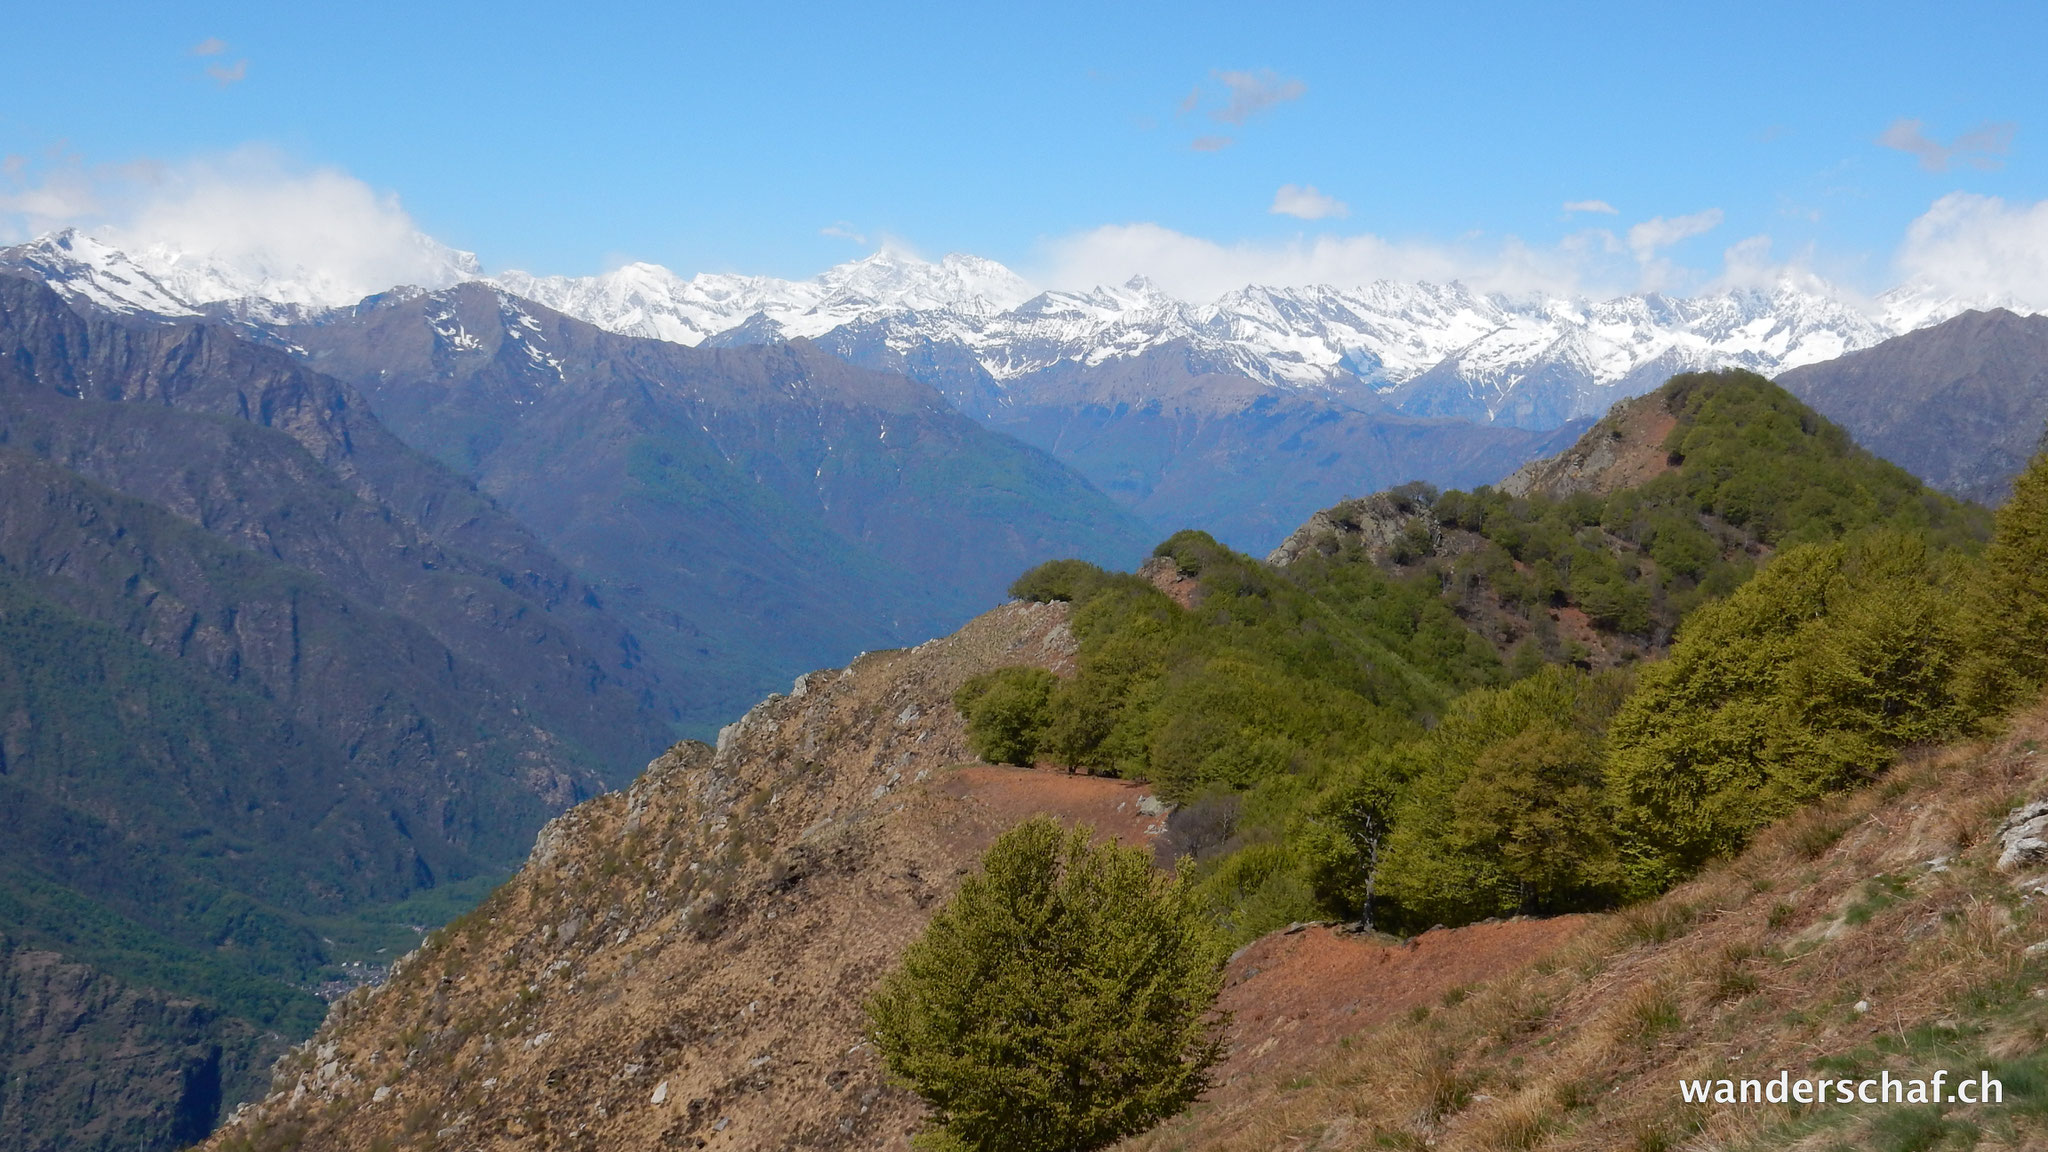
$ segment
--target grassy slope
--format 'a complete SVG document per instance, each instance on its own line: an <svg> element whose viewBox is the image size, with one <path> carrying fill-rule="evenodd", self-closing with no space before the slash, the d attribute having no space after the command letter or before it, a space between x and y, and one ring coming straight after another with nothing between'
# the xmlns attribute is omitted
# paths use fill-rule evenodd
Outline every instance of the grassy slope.
<svg viewBox="0 0 2048 1152"><path fill-rule="evenodd" d="M2043 1147L2048 1130L2048 956L2028 954L2048 925L2028 887L1996 871L1998 824L2012 807L2048 792L2048 706L2020 718L2001 741L1908 754L1883 780L1812 806L1772 827L1751 849L1654 901L1606 917L1574 943L1522 970L1334 1048L1307 1074L1254 1088L1227 1110L1201 1106L1126 1146L1132 1149L1208 1152L1280 1148L1884 1149ZM1786 1068L1796 1077L1926 1076L1941 1067L1955 1076L1987 1069L2005 1085L2004 1106L1685 1106L1677 1093L1681 1077L1769 1077Z"/></svg>

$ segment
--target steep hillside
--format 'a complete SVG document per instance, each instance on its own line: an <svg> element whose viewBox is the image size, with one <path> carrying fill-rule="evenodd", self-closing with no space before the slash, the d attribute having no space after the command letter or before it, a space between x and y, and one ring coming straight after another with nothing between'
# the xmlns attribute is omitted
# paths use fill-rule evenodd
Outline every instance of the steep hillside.
<svg viewBox="0 0 2048 1152"><path fill-rule="evenodd" d="M1225 1076L1242 1073L1229 1092L1123 1147L1201 1152L1287 1147L1497 1149L2039 1148L2048 1142L2048 1004L2048 922L2040 913L2039 801L2048 794L2048 711L2035 711L1996 743L1912 753L1882 781L1784 821L1747 852L1655 902L1592 920L1572 942L1527 954L1525 970L1451 989L1391 1020L1373 1021L1381 990L1359 988L1361 1027L1319 1018L1278 1037L1288 1058L1269 1071L1251 1068L1252 1048L1234 1052ZM1782 1069L1794 1080L1831 1081L1829 1103L1686 1103L1681 1081L1775 1080ZM1902 1104L1834 1101L1834 1080L1929 1078L1945 1071L1947 1100ZM2003 1103L1971 1104L1952 1097L1956 1085L1983 1073L2001 1082Z"/></svg>
<svg viewBox="0 0 2048 1152"><path fill-rule="evenodd" d="M861 1040L861 999L997 833L1034 811L1051 811L1144 843L1163 830L1144 789L1128 783L976 766L949 699L967 677L1006 665L1068 668L1073 649L1064 606L1010 604L977 619L952 637L801 677L788 696L772 696L720 735L717 748L685 742L655 762L632 788L586 804L547 828L524 871L477 910L434 935L382 986L343 999L316 1037L280 1066L272 1094L213 1137L213 1149L364 1149L396 1146L842 1148L906 1147L916 1101L883 1081L879 1059Z"/></svg>
<svg viewBox="0 0 2048 1152"><path fill-rule="evenodd" d="M2014 478L2039 448L2048 425L2048 316L2021 316L2001 309L1966 314L1830 361L1792 369L1779 376L1778 383L1853 434L1858 442L1952 495L1995 505L2003 500Z"/></svg>
<svg viewBox="0 0 2048 1152"><path fill-rule="evenodd" d="M692 687L685 724L704 734L799 670L856 653L944 633L994 601L1016 570L1053 555L1126 563L1142 550L1142 531L1133 520L1052 458L967 421L930 389L899 375L861 370L803 344L704 350L610 334L481 284L431 294L393 293L306 324L268 329L272 338L313 365L361 386L379 415L411 443L470 476L605 591L609 605L629 616L652 664Z"/></svg>
<svg viewBox="0 0 2048 1152"><path fill-rule="evenodd" d="M1174 1124L1181 1140L1276 1141L1250 1109L1292 1117L1289 1093L1358 1111L1347 1128L1309 1111L1295 1135L1366 1146L1464 1138L1456 1116L1488 1117L1545 1062L1514 1046L1576 1004L1596 1023L1554 1042L1574 1056L1572 1086L1473 1130L1498 1146L1526 1147L1569 1128L1642 1052L1692 1026L1695 990L1672 977L1600 1002L1601 980L1626 981L1629 947L1668 944L1738 904L1775 931L1804 908L1858 929L1901 900L1910 883L1821 881L1772 854L1790 844L1814 861L1836 847L1921 858L1920 831L1842 835L1858 806L1936 790L1932 778L1839 798L1899 754L1941 773L1968 759L1925 752L1960 723L1914 670L1955 665L1946 575L1967 570L1973 516L1866 454L1766 381L1736 373L1676 379L1655 403L1615 414L1620 435L1541 472L1555 482L1595 487L1610 472L1649 477L1609 498L1683 481L1682 499L1738 491L1755 500L1740 522L1782 546L1777 564L1694 616L1664 672L1631 677L1547 664L1512 675L1428 578L1392 574L1354 541L1273 568L1230 552L1200 533L1177 533L1136 576L1060 560L1025 574L1013 601L947 638L803 677L705 745L678 744L627 792L594 799L549 826L520 876L474 913L433 936L383 988L359 990L280 1069L271 1094L213 1137L215 1149L442 1147L905 1147L919 1112L860 1039L860 1001L998 830L1038 810L1086 819L1183 866L1222 928L1250 946L1234 959L1225 1005L1237 1013L1231 1060L1206 1104ZM1734 717L1707 742L1745 760L1732 771L1673 761L1656 782L1716 772L1712 812L1730 848L1657 871L1628 870L1652 854L1629 766L1644 759L1644 710L1677 718L1727 703ZM1760 940L1741 953L1670 947L1656 954L1724 980L1696 1003L1718 1007L1758 992L1758 956L1794 964L1805 953ZM1312 1090L1328 1065L1380 1059L1360 1038L1420 1031L1428 1041L1393 1063L1386 1105ZM1904 670L1906 684L1874 733L1814 689ZM1798 673L1688 672L1747 638ZM999 721L1012 759L1084 765L1125 779L974 763ZM1709 877L1617 918L1498 919L1516 912L1604 910L1695 877ZM1544 994L1510 1024L1471 981ZM1738 893L1711 868L1753 840L1761 845ZM1616 1121L1630 1140L1669 1114L1649 1105ZM1967 773L1940 782L1980 804L1988 781ZM1769 1015L1730 1017L1725 1037L1774 1026ZM1859 970L1860 996L1891 997L1894 986ZM1843 771L1779 761L1812 750ZM1811 1042L1816 1012L1781 1029ZM1346 927L1281 926L1334 912ZM1417 932L1408 940L1373 935L1359 922ZM1936 875L1968 872L1952 848ZM1777 890L1789 912L1755 901Z"/></svg>

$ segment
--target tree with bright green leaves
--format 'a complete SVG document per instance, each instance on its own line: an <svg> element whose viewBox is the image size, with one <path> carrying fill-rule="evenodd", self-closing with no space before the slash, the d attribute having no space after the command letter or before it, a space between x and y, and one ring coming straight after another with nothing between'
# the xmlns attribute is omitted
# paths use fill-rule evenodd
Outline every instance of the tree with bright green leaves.
<svg viewBox="0 0 2048 1152"><path fill-rule="evenodd" d="M1397 752L1411 778L1402 800L1395 805L1378 875L1378 892L1417 927L1523 912L1556 912L1601 905L1613 897L1619 878L1603 790L1601 729L1618 704L1627 681L1613 674L1592 675L1548 665L1534 675L1502 688L1473 691L1456 701L1434 732Z"/></svg>
<svg viewBox="0 0 2048 1152"><path fill-rule="evenodd" d="M1001 836L868 1003L869 1033L894 1077L925 1099L932 1119L918 1147L981 1152L1083 1152L1140 1132L1185 1108L1207 1087L1209 1069L1222 1057L1221 1020L1212 1009L1221 984L1224 949L1184 884L1159 873L1142 850L1092 843L1092 832L1039 817Z"/></svg>
<svg viewBox="0 0 2048 1152"><path fill-rule="evenodd" d="M1997 511L1993 538L1984 555L1984 569L1972 606L1973 658L1966 679L1971 703L1985 713L2002 712L2048 684L2048 452L2043 452L2015 481L2010 499Z"/></svg>
<svg viewBox="0 0 2048 1152"><path fill-rule="evenodd" d="M1920 537L1881 531L1852 543L1790 548L1726 600L1704 606L1685 621L1668 660L1647 667L1609 728L1608 791L1630 887L1642 895L1662 890L1711 858L1737 852L1758 829L1803 803L1876 775L1902 746L1948 738L1965 729L1972 714L1959 695L1959 670L1967 645L1954 592L1957 560L1935 554Z"/></svg>
<svg viewBox="0 0 2048 1152"><path fill-rule="evenodd" d="M1052 718L1051 701L1059 680L1050 672L1036 667L1001 668L969 679L954 695L954 705L967 721L968 743L983 760L1027 766L1034 764Z"/></svg>

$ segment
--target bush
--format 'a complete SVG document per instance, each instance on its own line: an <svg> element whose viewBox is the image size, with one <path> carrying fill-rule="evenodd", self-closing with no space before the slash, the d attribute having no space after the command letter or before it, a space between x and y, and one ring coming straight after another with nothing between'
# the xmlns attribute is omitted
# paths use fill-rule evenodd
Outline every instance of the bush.
<svg viewBox="0 0 2048 1152"><path fill-rule="evenodd" d="M1027 571L1013 582L1008 591L1013 599L1040 602L1064 601L1071 602L1084 599L1102 586L1120 580L1128 581L1134 578L1110 573L1091 563L1079 559L1068 558L1047 561Z"/></svg>
<svg viewBox="0 0 2048 1152"><path fill-rule="evenodd" d="M1041 817L1000 836L971 876L869 1001L870 1035L893 1075L923 1098L932 1110L932 1128L918 1142L925 1148L968 1148L999 1152L1066 1152L1103 1147L1181 1111L1208 1086L1208 1070L1222 1057L1221 1022L1210 1013L1221 984L1223 950L1184 885L1153 870L1146 852L1110 844L1093 846L1089 829L1067 830Z"/></svg>
<svg viewBox="0 0 2048 1152"><path fill-rule="evenodd" d="M968 740L977 755L990 762L1030 766L1034 762L1051 720L1051 700L1059 680L1050 672L1036 667L1009 667L972 678L955 693L954 704L966 720Z"/></svg>
<svg viewBox="0 0 2048 1152"><path fill-rule="evenodd" d="M1997 511L1994 538L1985 553L1985 573L1972 606L1972 635L1975 651L1968 677L1968 695L1979 710L1989 713L2003 711L2048 682L2048 453L2043 453L2016 479L2010 499Z"/></svg>
<svg viewBox="0 0 2048 1152"><path fill-rule="evenodd" d="M1918 537L1882 532L1855 543L1791 548L1726 600L1704 606L1688 618L1667 661L1651 666L1613 720L1607 783L1632 887L1643 894L1660 890L1713 857L1738 851L1759 827L1824 794L1876 775L1900 747L1955 735L1969 716L1956 695L1958 664L1964 650L1947 568Z"/></svg>

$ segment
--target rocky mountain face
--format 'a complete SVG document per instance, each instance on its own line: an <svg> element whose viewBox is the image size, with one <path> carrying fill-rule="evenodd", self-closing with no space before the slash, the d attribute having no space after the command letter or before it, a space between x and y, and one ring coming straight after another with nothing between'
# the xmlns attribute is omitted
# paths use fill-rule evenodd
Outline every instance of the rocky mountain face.
<svg viewBox="0 0 2048 1152"><path fill-rule="evenodd" d="M1072 670L1066 605L1006 604L949 637L804 676L721 733L716 747L684 742L654 762L633 787L582 806L547 827L522 873L478 909L435 935L382 985L343 999L315 1037L280 1065L271 1094L239 1115L208 1144L209 1149L371 1149L427 1137L463 1147L724 1147L835 1149L905 1147L918 1113L915 1098L886 1082L877 1054L861 1040L864 997L994 837L1029 811L1051 811L1143 844L1162 829L1144 789L1124 782L976 765L949 698L970 675L1016 663Z"/></svg>
<svg viewBox="0 0 2048 1152"><path fill-rule="evenodd" d="M666 743L681 709L671 688L640 665L632 633L602 609L591 587L461 478L401 444L350 388L213 324L76 311L40 282L0 275L0 705L0 871L6 878L0 924L25 972L85 971L72 983L101 989L52 1018L9 996L5 1079L43 1085L15 1101L4 1125L37 1147L169 1147L162 1110L216 1109L248 1090L261 1047L311 1027L322 1007L305 989L330 976L348 916L424 889L500 873L550 814L623 781L645 748ZM131 1100L90 1144L80 1144L64 1110L82 1094ZM102 1013L133 1002L187 1023L134 1032ZM201 1088L161 1096L180 1051Z"/></svg>
<svg viewBox="0 0 2048 1152"><path fill-rule="evenodd" d="M68 961L55 952L24 946L0 933L0 1067L9 1073L0 1087L0 1117L8 1125L0 1145L11 1151L42 1148L182 1148L201 1140L215 1127L225 1102L259 1084L269 1064L287 1049L283 1039L200 999L130 986L89 965Z"/></svg>
<svg viewBox="0 0 2048 1152"><path fill-rule="evenodd" d="M1781 385L1848 430L1864 445L1952 495L1994 505L2003 501L2013 479L2040 448L2048 421L2048 317L1997 310L1970 312L1831 361L1796 368L1778 377Z"/></svg>
<svg viewBox="0 0 2048 1152"><path fill-rule="evenodd" d="M705 735L801 667L942 634L1001 598L1014 574L1046 557L1073 555L1120 565L1134 560L1147 542L1144 527L1052 458L967 420L931 389L901 375L864 370L805 343L713 349L614 335L480 283L433 293L391 293L301 324L264 326L265 337L309 364L361 387L380 417L409 442L469 476L579 571L599 584L667 677L692 686L682 723Z"/></svg>

